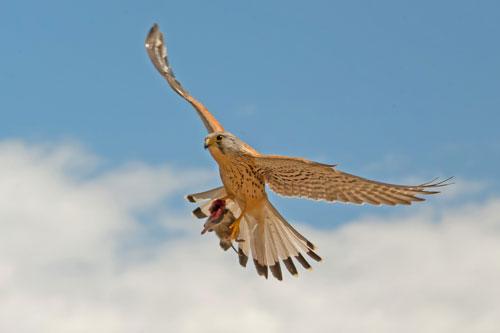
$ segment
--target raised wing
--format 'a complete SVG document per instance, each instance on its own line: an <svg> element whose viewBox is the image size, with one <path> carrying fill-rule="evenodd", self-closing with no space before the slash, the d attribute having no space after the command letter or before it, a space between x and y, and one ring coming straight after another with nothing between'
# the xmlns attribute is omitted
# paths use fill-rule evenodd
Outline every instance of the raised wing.
<svg viewBox="0 0 500 333"><path fill-rule="evenodd" d="M430 182L418 185L397 185L374 181L339 171L332 165L323 164L297 158L267 155L260 157L255 157L255 166L273 191L284 196L296 196L319 200L338 201L361 204L368 203L375 205L385 204L389 205L404 204L408 205L415 201L425 201L417 195L425 195L439 193L435 189L449 184L450 177L443 181L434 180Z"/></svg>
<svg viewBox="0 0 500 333"><path fill-rule="evenodd" d="M189 94L187 90L183 88L179 81L177 81L168 60L166 45L164 42L163 35L159 29L158 25L154 23L147 36L145 42L145 47L150 58L155 67L166 80L172 89L191 104L196 110L203 122L209 133L223 131L225 130L222 126L208 110L205 106Z"/></svg>

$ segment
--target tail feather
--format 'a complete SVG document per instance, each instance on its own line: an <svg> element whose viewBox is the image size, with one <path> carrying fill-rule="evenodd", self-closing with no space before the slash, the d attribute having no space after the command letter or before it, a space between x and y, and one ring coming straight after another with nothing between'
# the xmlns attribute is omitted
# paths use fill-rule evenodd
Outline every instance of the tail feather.
<svg viewBox="0 0 500 333"><path fill-rule="evenodd" d="M277 263L279 266L279 259L281 258L287 269L294 276L298 274L297 271L289 254L289 252L294 252L297 250L293 246L293 244L288 244L288 248L292 249L288 252L286 243L287 239L283 239L275 223L266 223L267 228L268 226L269 233L272 238L272 244L276 253L275 258L277 259ZM280 280L282 278L277 278ZM281 274L281 268L280 271Z"/></svg>
<svg viewBox="0 0 500 333"><path fill-rule="evenodd" d="M307 252L307 256L308 255L313 259L318 262L321 262L322 260L323 259L314 252L315 251L310 250Z"/></svg>
<svg viewBox="0 0 500 333"><path fill-rule="evenodd" d="M265 248L266 255L265 256L267 265L273 265L277 262L279 262L279 258L275 240L273 235L270 229L270 225L269 223L265 223L264 225L263 223L263 229Z"/></svg>
<svg viewBox="0 0 500 333"><path fill-rule="evenodd" d="M268 276L268 266L264 257L266 252L265 243L263 238L263 234L259 227L259 224L252 218L246 215L247 221L249 221L250 241L250 247L252 254L253 259L257 272L260 276L264 276L267 280Z"/></svg>
<svg viewBox="0 0 500 333"><path fill-rule="evenodd" d="M264 276L267 280L268 276L268 267L265 265L260 264L256 259L253 259L257 272L259 276Z"/></svg>
<svg viewBox="0 0 500 333"><path fill-rule="evenodd" d="M294 277L299 274L293 258L304 268L310 270L311 266L303 256L304 253L316 261L321 261L321 257L315 253L315 246L287 222L271 203L266 198L259 209L254 210L254 214L246 212L240 222L238 240L238 258L241 266L245 268L251 255L258 275L268 278L269 271L277 280L282 280L281 260L286 268ZM198 207L192 212L197 218L205 218L210 215L209 209L213 200L224 198L227 194L223 186L208 191L187 195L187 199L192 202L200 202ZM233 200L226 200L227 208L236 216L240 215L241 210L238 204Z"/></svg>
<svg viewBox="0 0 500 333"><path fill-rule="evenodd" d="M261 243L260 238L261 238L258 234L257 230L258 225L251 215L245 215L244 219L246 220L248 228L248 238L244 238L243 241L249 243L249 246L258 275L267 277L267 266L264 261L261 255L260 251ZM241 227L241 221L240 224Z"/></svg>
<svg viewBox="0 0 500 333"><path fill-rule="evenodd" d="M309 249L314 250L315 248L314 244L308 240L301 234L291 225L287 222L287 221L279 212L269 201L267 201L267 205L272 212L287 228L289 230L293 233L295 237L306 244Z"/></svg>
<svg viewBox="0 0 500 333"><path fill-rule="evenodd" d="M295 257L303 267L307 269L311 269L310 265L302 255L301 251L309 256L318 262L322 260L320 256L319 256L307 246L307 244L298 239L291 231L284 226L278 226L281 227L283 232L289 240L293 241L294 246L297 248L294 252Z"/></svg>
<svg viewBox="0 0 500 333"><path fill-rule="evenodd" d="M298 271L293 263L292 257L296 257L301 254L299 250L298 250L296 245L294 245L293 240L287 232L283 228L283 226L277 223L271 223L276 229L278 233L276 234L279 238L278 242L284 249L283 253L280 257L288 270L292 275L298 275Z"/></svg>
<svg viewBox="0 0 500 333"><path fill-rule="evenodd" d="M242 251L241 247L239 247L238 252L239 262L242 267L246 267L248 260L248 256Z"/></svg>
<svg viewBox="0 0 500 333"><path fill-rule="evenodd" d="M281 258L289 256L296 256L299 252L299 250L295 244L294 245L293 239L286 231L283 225L279 223L270 222L276 228L280 243L284 248L284 254Z"/></svg>
<svg viewBox="0 0 500 333"><path fill-rule="evenodd" d="M275 236L271 229L272 223L265 223L264 228L265 242L267 247L266 250L267 255L266 256L267 263L272 273L275 278L281 281L282 277L281 267L279 261L280 255L279 257L278 247L279 243L274 236Z"/></svg>
<svg viewBox="0 0 500 333"><path fill-rule="evenodd" d="M282 280L282 274L281 267L279 261L274 264L275 265L269 266L269 267L274 277L280 281Z"/></svg>
<svg viewBox="0 0 500 333"><path fill-rule="evenodd" d="M247 222L245 218L243 218L240 223L240 233L239 235L240 241L238 244L239 264L245 268L248 261L248 257L250 256L250 241L251 239Z"/></svg>
<svg viewBox="0 0 500 333"><path fill-rule="evenodd" d="M283 225L284 232L286 232L290 237L295 239L298 246L298 247L314 260L319 262L322 261L321 257L314 252L315 246L297 231L288 223L287 223L285 219L286 224ZM277 212L275 208L273 206L273 210ZM284 220L282 216L280 214L279 216Z"/></svg>
<svg viewBox="0 0 500 333"><path fill-rule="evenodd" d="M256 259L259 264L265 267L265 278L267 279L268 275L267 273L269 264L266 256L269 252L269 250L266 246L266 241L264 232L264 228L259 224L257 224L254 230L255 238L254 236L255 242L255 255L254 259Z"/></svg>
<svg viewBox="0 0 500 333"><path fill-rule="evenodd" d="M309 270L313 268L310 265L300 253L296 256L295 257L300 264L306 269Z"/></svg>
<svg viewBox="0 0 500 333"><path fill-rule="evenodd" d="M290 273L291 274L294 276L297 276L298 274L298 272L295 266L291 257L287 257L289 258L283 260L283 262L285 265L285 266Z"/></svg>
<svg viewBox="0 0 500 333"><path fill-rule="evenodd" d="M321 259L313 250L315 249L314 245L290 225L272 205L267 199L260 208L257 213L246 213L240 224L240 233L239 237L244 241L239 244L239 254L248 255L250 251L258 274L267 278L269 270L277 280L282 280L281 260L289 272L293 275L297 275L298 272L292 258L293 256L305 269L311 269L310 265L301 253L306 254L316 261L321 261ZM240 255L240 264L242 259Z"/></svg>

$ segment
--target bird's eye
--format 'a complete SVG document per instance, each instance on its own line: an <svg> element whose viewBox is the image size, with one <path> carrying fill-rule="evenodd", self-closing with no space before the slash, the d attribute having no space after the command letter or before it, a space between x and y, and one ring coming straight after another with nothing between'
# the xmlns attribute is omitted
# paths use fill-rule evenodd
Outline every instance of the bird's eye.
<svg viewBox="0 0 500 333"><path fill-rule="evenodd" d="M218 135L216 138L217 141L221 141L223 137L222 135Z"/></svg>

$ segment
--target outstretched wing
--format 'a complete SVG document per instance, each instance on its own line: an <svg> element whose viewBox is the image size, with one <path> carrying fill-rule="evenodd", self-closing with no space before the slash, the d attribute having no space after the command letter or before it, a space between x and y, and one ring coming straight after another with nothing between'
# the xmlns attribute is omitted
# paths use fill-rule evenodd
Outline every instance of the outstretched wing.
<svg viewBox="0 0 500 333"><path fill-rule="evenodd" d="M293 196L306 197L312 199L331 201L338 201L361 204L368 203L376 205L383 204L391 205L402 204L408 205L415 201L425 201L417 195L423 195L440 193L434 189L450 184L448 182L451 178L441 181L434 180L430 182L414 186L389 184L370 180L337 170L334 165L321 164L303 159L280 156L266 155L268 156L255 157L255 164L257 172L261 174L274 192L286 196Z"/></svg>
<svg viewBox="0 0 500 333"><path fill-rule="evenodd" d="M152 62L161 75L165 78L172 89L191 104L196 110L203 122L209 133L223 131L225 130L222 126L208 110L205 106L190 95L188 91L183 88L179 81L177 81L168 60L166 45L164 42L163 35L159 29L158 25L154 23L147 36L145 42L145 46L148 54Z"/></svg>

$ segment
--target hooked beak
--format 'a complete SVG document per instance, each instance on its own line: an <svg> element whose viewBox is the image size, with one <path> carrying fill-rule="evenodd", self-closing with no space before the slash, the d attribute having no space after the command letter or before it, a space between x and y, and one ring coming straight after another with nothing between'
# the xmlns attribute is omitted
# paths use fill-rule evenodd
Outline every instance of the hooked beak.
<svg viewBox="0 0 500 333"><path fill-rule="evenodd" d="M214 142L215 141L213 137L207 137L206 139L205 137L204 148L206 149L211 146Z"/></svg>

